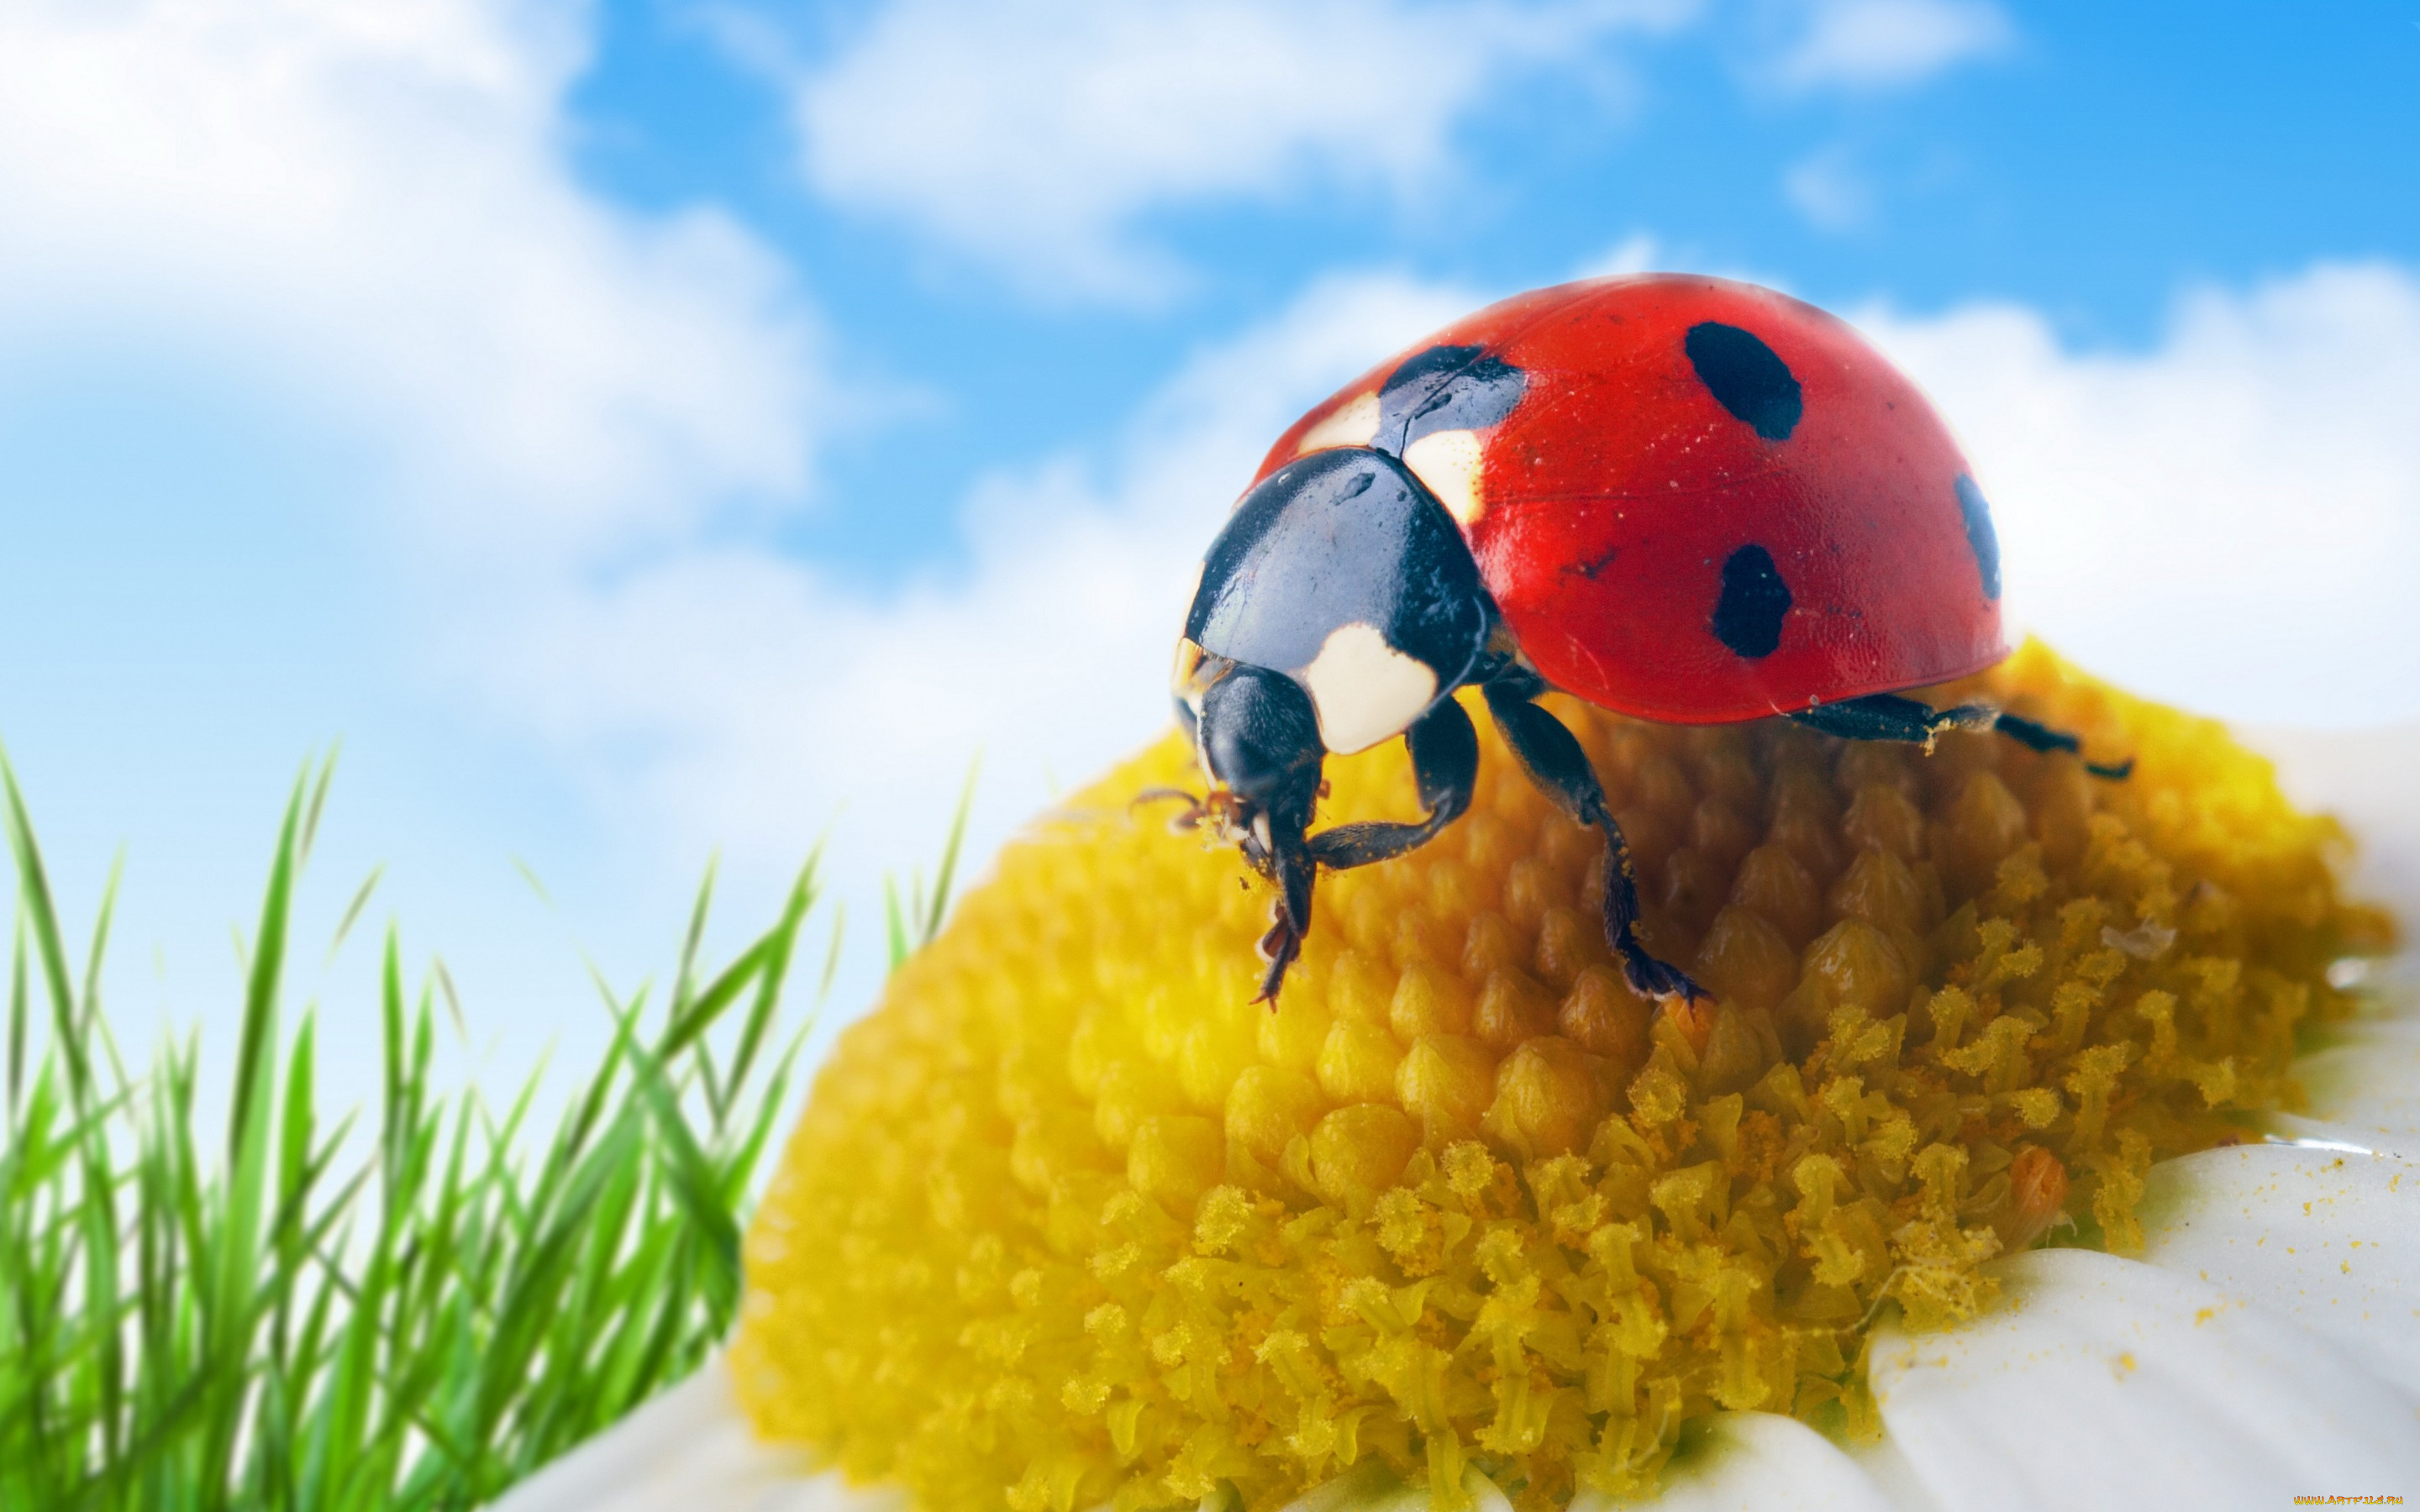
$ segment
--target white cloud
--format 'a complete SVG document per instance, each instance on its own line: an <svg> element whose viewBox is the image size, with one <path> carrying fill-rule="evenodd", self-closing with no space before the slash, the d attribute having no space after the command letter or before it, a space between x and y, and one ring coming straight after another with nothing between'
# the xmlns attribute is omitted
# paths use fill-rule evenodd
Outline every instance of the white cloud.
<svg viewBox="0 0 2420 1512"><path fill-rule="evenodd" d="M392 860L375 912L396 909L413 953L442 946L481 1028L530 1041L599 1022L577 961L503 860L523 843L559 887L575 864L591 879L571 931L597 938L605 973L625 985L656 964L695 862L652 814L553 817L562 772L516 715L499 739L411 634L435 622L494 656L519 593L689 540L718 517L797 499L835 404L813 320L776 257L721 214L636 217L583 190L564 157L564 96L585 60L588 7L571 0L16 0L0 8L0 363L21 386L56 369L140 393L152 378L263 421L228 445L330 457L290 506L309 542L242 562L209 552L191 571L229 573L225 592L146 605L115 580L86 584L92 601L125 608L128 666L51 624L16 647L57 676L84 675L90 717L39 697L40 678L7 676L0 710L28 762L47 760L42 810L132 856L112 980L151 988L180 1026L201 1013L213 1046L229 1044L226 920L256 882L260 836L235 821L250 789L349 723L358 753L340 790L322 866ZM211 532L210 511L243 507L177 469L190 435L97 427L93 447L158 448L163 488L101 527L123 534L129 563ZM354 958L322 1045L342 1102L375 1090ZM0 520L61 508L54 484L15 474L0 480ZM255 629L179 623L223 599L269 606Z"/></svg>
<svg viewBox="0 0 2420 1512"><path fill-rule="evenodd" d="M1383 277L1325 283L1267 324L1198 358L1141 407L1108 460L1071 455L984 484L966 505L973 562L966 573L877 601L764 553L701 549L663 556L609 590L566 581L540 598L489 671L500 704L533 721L588 772L603 804L783 862L846 804L835 841L836 873L851 897L871 898L881 869L937 855L950 800L974 750L987 753L974 835L979 856L1044 803L1046 773L1077 786L1164 725L1166 660L1182 595L1201 551L1265 445L1301 408L1354 371L1487 297ZM1928 386L1963 438L1996 506L2012 614L2092 668L2147 694L2246 719L2376 721L2420 715L2420 659L2407 585L2420 576L2420 439L2404 421L2420 394L2420 283L2392 268L2323 268L2245 293L2208 292L2185 301L2170 332L2149 353L2118 357L2068 349L2030 310L1985 305L1921 318L1869 312L1860 323Z"/></svg>
<svg viewBox="0 0 2420 1512"><path fill-rule="evenodd" d="M1299 410L1384 354L1480 301L1480 296L1384 275L1325 281L1265 324L1199 356L1140 407L1108 460L1065 456L981 484L965 507L972 565L877 601L803 565L754 550L703 548L662 556L608 587L564 578L524 593L509 633L490 639L483 670L499 708L533 723L585 771L602 807L717 842L742 868L786 867L830 824L832 877L861 906L877 895L881 872L938 856L954 795L978 749L985 768L970 834L979 857L1047 802L1053 779L1076 787L1166 725L1168 668L1188 583L1202 553L1270 441Z"/></svg>
<svg viewBox="0 0 2420 1512"><path fill-rule="evenodd" d="M1837 145L1815 153L1792 166L1783 176L1784 196L1819 230L1836 233L1854 231L1869 223L1878 196L1870 180L1857 165L1848 148Z"/></svg>
<svg viewBox="0 0 2420 1512"><path fill-rule="evenodd" d="M2397 266L2328 264L2239 293L2209 288L2182 299L2160 344L2143 354L2071 353L2032 310L1980 304L1923 320L1873 313L1859 322L1922 382L1962 437L1995 511L2011 610L2084 664L2140 691L2242 719L2323 724L2379 722L2420 717L2420 621L2412 593L2420 575L2420 280Z"/></svg>
<svg viewBox="0 0 2420 1512"><path fill-rule="evenodd" d="M755 866L787 863L844 802L837 877L862 905L881 867L932 855L967 758L987 751L977 854L1039 805L1044 772L1078 783L1165 719L1164 666L1186 579L1264 445L1325 389L1485 296L1384 277L1339 279L1190 365L1140 407L1114 450L992 477L967 501L971 564L879 599L708 525L732 498L794 494L812 459L811 411L830 406L811 321L770 255L714 215L634 220L582 193L559 160L560 96L582 60L575 11L445 0L149 0L111 6L16 5L0 15L0 341L109 324L172 332L266 368L372 439L404 476L395 493L458 550L455 662L501 722L542 741L627 832L678 849L720 840ZM2420 284L2392 267L2341 267L2185 301L2166 337L2139 356L2072 352L2030 311L2002 305L1867 321L1962 430L1999 511L2012 607L2088 664L2151 693L2264 720L2420 714L2410 586L2420 570ZM971 208L942 229L994 256L1064 260L1094 283L1136 272L1130 217L1176 194L1247 193L1318 173L1396 177L1427 170L1481 69L1526 60L1536 12L1459 43L1435 10L1380 12L1374 0L1330 0L1292 29L1260 9L1268 53L1235 82L1187 69L1189 33L1154 10L1063 9L1062 31L1022 43L981 14L937 45L924 101L979 61L1032 60L1039 72L929 131L893 120L848 160L871 196L884 151L901 155L900 213L939 216L963 181ZM1355 73L1337 100L1294 98L1350 21L1410 17L1371 48L1402 97ZM940 12L908 0L842 61L833 89L879 84ZM1165 123L1121 92L1067 101L1070 87L1129 57L1171 106ZM1361 145L1402 104L1407 137ZM1645 261L1655 243L1636 238L1616 260Z"/></svg>
<svg viewBox="0 0 2420 1512"><path fill-rule="evenodd" d="M1908 85L1930 78L1959 64L2006 51L2015 40L2014 27L1993 0L1815 0L1807 7L1803 32L1773 65L1773 77L1787 89L1801 90L1827 87L1864 89Z"/></svg>
<svg viewBox="0 0 2420 1512"><path fill-rule="evenodd" d="M1484 299L1384 277L1331 281L1265 325L1198 358L1141 408L1108 463L1070 455L984 484L967 504L973 565L879 602L758 552L700 549L668 556L607 590L567 584L531 622L498 686L507 700L576 751L613 795L674 816L683 829L789 855L846 798L847 871L933 854L954 786L978 747L988 753L983 835L997 838L1038 801L1045 771L1078 783L1162 723L1167 645L1194 562L1263 449L1302 406L1383 353ZM2279 719L2407 717L2419 711L2420 662L2405 585L2420 574L2420 441L2402 422L2420 392L2420 284L2389 268L2324 268L2245 294L2204 293L2185 302L2168 337L2140 357L2071 352L2031 311L1987 305L1921 319L1869 313L1860 323L1929 388L1964 438L1999 517L2011 610L2085 662L2148 692L2241 717Z"/></svg>
<svg viewBox="0 0 2420 1512"><path fill-rule="evenodd" d="M1651 233L1638 231L1630 234L1603 254L1585 260L1573 273L1574 278L1614 276L1649 271L1667 265L1669 260L1663 239Z"/></svg>
<svg viewBox="0 0 2420 1512"><path fill-rule="evenodd" d="M452 0L136 0L108 5L34 0L0 11L0 329L21 344L112 326L161 345L198 343L225 365L258 373L370 440L409 481L404 495L444 515L429 536L475 552L516 541L564 549L681 530L713 500L795 493L806 477L816 378L814 328L773 257L721 215L701 211L646 223L611 210L579 189L560 158L560 97L584 58L578 7Z"/></svg>
<svg viewBox="0 0 2420 1512"><path fill-rule="evenodd" d="M1655 233L1635 230L1606 250L1579 259L1565 276L1572 280L1654 271L1685 271L1761 285L1788 294L1796 292L1787 278L1772 270L1725 264L1712 260L1704 251L1690 244L1673 244Z"/></svg>
<svg viewBox="0 0 2420 1512"><path fill-rule="evenodd" d="M1325 192L1413 197L1450 169L1450 136L1461 117L1513 72L1580 64L1603 37L1670 28L1695 11L1697 0L1559 0L1536 6L1492 0L1024 0L1017 4L892 0L834 57L796 80L806 177L832 201L900 220L958 252L997 264L1032 287L1059 296L1150 298L1182 272L1134 223L1151 211L1202 201L1259 200Z"/></svg>

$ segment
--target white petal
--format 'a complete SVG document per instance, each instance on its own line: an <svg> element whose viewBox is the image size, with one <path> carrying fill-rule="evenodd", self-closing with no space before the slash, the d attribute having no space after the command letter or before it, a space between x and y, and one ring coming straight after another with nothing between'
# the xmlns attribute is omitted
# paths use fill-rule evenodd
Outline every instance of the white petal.
<svg viewBox="0 0 2420 1512"><path fill-rule="evenodd" d="M1718 1413L1684 1435L1684 1449L1666 1473L1663 1493L1653 1505L1662 1512L1893 1512L1894 1505L1855 1461L1812 1429L1792 1418L1766 1412ZM1573 1501L1571 1512L1613 1512L1626 1504L1586 1492Z"/></svg>
<svg viewBox="0 0 2420 1512"><path fill-rule="evenodd" d="M2298 807L2336 815L2355 842L2351 893L2388 905L2408 932L2420 930L2420 797L2412 784L2420 767L2420 725L2336 733L2259 728L2238 732L2244 743L2273 760L2282 788ZM2420 964L2408 952L2375 980L2383 999L2381 1015L2340 1031L2333 1045L2304 1057L2294 1069L2313 1099L2310 1117L2273 1116L2263 1123L2282 1135L2345 1142L2420 1160Z"/></svg>
<svg viewBox="0 0 2420 1512"><path fill-rule="evenodd" d="M819 1473L799 1454L758 1441L733 1400L727 1368L719 1355L681 1384L518 1486L493 1505L492 1512L898 1512L908 1504L901 1492L850 1487L835 1473Z"/></svg>
<svg viewBox="0 0 2420 1512"><path fill-rule="evenodd" d="M2397 1489L2420 1485L2420 1404L2332 1345L2200 1281L2161 1267L2083 1250L2051 1250L2016 1257L2000 1267L2009 1304L1949 1333L1915 1336L1894 1328L1877 1335L1872 1378L1887 1432L1945 1509L1988 1508L2275 1507L2323 1488Z"/></svg>
<svg viewBox="0 0 2420 1512"><path fill-rule="evenodd" d="M1857 1464L1901 1512L1944 1512L1944 1504L1922 1478L1895 1440L1885 1434L1874 1443L1857 1445L1853 1452Z"/></svg>
<svg viewBox="0 0 2420 1512"><path fill-rule="evenodd" d="M2326 1338L2420 1402L2420 1165L2397 1159L2269 1145L2213 1149L2163 1164L2152 1171L2143 1211L2147 1238L2146 1261L2182 1273Z"/></svg>
<svg viewBox="0 0 2420 1512"><path fill-rule="evenodd" d="M2299 1058L2293 1070L2312 1100L2309 1116L2275 1114L2263 1119L2261 1126L2281 1136L2335 1142L2420 1160L2420 1020L2410 1010L2416 992L2400 981L2389 985L2389 1014L2333 1030L2330 1046Z"/></svg>
<svg viewBox="0 0 2420 1512"><path fill-rule="evenodd" d="M1284 1507L1280 1512L1432 1512L1435 1501L1426 1489L1404 1485L1375 1459L1364 1459L1357 1467L1311 1489ZM1512 1512L1512 1503L1502 1490L1474 1466L1466 1466L1462 1482L1474 1512Z"/></svg>

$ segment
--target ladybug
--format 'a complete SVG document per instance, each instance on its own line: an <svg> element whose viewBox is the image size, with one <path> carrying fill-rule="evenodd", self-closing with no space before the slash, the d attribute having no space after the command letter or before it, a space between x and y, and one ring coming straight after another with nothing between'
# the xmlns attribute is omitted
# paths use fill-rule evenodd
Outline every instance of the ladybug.
<svg viewBox="0 0 2420 1512"><path fill-rule="evenodd" d="M1210 790L1182 819L1210 825L1279 889L1259 1000L1274 999L1309 928L1316 871L1371 865L1416 849L1463 814L1472 800L1480 747L1455 690L1473 686L1528 778L1570 817L1606 835L1605 930L1633 988L1646 996L1695 998L1703 989L1638 943L1636 877L1621 830L1576 737L1535 699L1556 689L1629 716L1692 725L1783 716L1832 735L1931 745L1945 729L1993 729L2037 750L2078 750L2076 737L1979 703L1939 710L1899 691L1972 674L2004 658L1997 545L1987 503L1947 428L1914 385L1835 316L1773 290L1712 277L1656 274L1590 280L1532 291L1482 309L1374 369L1306 414L1279 439L1207 552L1177 649L1173 696ZM1424 818L1417 823L1352 823L1310 835L1326 755L1357 752L1401 734L1407 740Z"/></svg>

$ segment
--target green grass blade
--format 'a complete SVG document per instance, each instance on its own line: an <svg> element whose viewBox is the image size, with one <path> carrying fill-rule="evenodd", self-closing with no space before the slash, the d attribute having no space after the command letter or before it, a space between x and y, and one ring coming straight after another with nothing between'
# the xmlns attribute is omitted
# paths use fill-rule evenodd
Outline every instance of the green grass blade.
<svg viewBox="0 0 2420 1512"><path fill-rule="evenodd" d="M798 932L814 901L820 846L807 857L784 903L782 918L767 938L768 949L758 977L756 995L735 1049L729 1082L735 1087L746 1081L776 1013L794 953ZM728 1108L719 1100L714 1108L718 1129Z"/></svg>
<svg viewBox="0 0 2420 1512"><path fill-rule="evenodd" d="M889 970L894 973L905 964L910 953L910 945L908 925L900 904L893 879L886 875L884 883L885 911Z"/></svg>
<svg viewBox="0 0 2420 1512"><path fill-rule="evenodd" d="M57 918L45 870L14 773L4 748L0 748L0 786L5 786L7 835L19 875L21 903L29 918L53 1008L59 1046L69 1064L73 1086L80 1090L87 1084L88 1071L79 1033Z"/></svg>
<svg viewBox="0 0 2420 1512"><path fill-rule="evenodd" d="M432 973L442 995L458 1040L467 1046L470 1040L467 1018L462 1007L460 995L442 957L432 957L431 964Z"/></svg>
<svg viewBox="0 0 2420 1512"><path fill-rule="evenodd" d="M779 933L778 925L775 932L756 941L672 1021L655 1053L662 1057L675 1057L706 1034L724 1011L761 976L775 958Z"/></svg>
<svg viewBox="0 0 2420 1512"><path fill-rule="evenodd" d="M15 926L11 958L7 1081L8 1105L13 1119L20 1103L25 1062L29 1013L28 1005L26 917L22 903L14 915Z"/></svg>
<svg viewBox="0 0 2420 1512"><path fill-rule="evenodd" d="M237 1063L235 1095L230 1108L229 1143L231 1155L240 1153L264 1088L273 1043L278 986L282 973L286 933L289 916L298 829L305 789L298 779L284 818L251 959Z"/></svg>
<svg viewBox="0 0 2420 1512"><path fill-rule="evenodd" d="M641 1050L634 1053L634 1063L646 1103L670 1156L670 1192L703 1251L706 1264L700 1278L708 1310L727 1319L735 1313L740 1278L738 1226L723 1199L720 1182L690 1128L661 1062Z"/></svg>
<svg viewBox="0 0 2420 1512"><path fill-rule="evenodd" d="M928 910L921 923L917 945L921 948L938 935L952 888L980 771L981 761L979 755L970 764L961 791L945 844Z"/></svg>
<svg viewBox="0 0 2420 1512"><path fill-rule="evenodd" d="M100 977L118 890L122 879L125 853L122 846L113 860L97 914L91 943L88 950L81 1009L82 1027L89 1033L97 1023L100 1007Z"/></svg>
<svg viewBox="0 0 2420 1512"><path fill-rule="evenodd" d="M835 903L833 922L815 996L815 1005L818 1010L828 1000L840 965L846 918L845 903Z"/></svg>
<svg viewBox="0 0 2420 1512"><path fill-rule="evenodd" d="M624 1000L600 980L614 1032L547 1139L531 1131L543 1064L495 1118L475 1088L439 1087L432 1060L439 1002L467 1042L470 1015L441 958L407 996L399 930L390 924L371 979L382 1065L373 1121L356 1142L353 1119L323 1116L318 1009L283 1026L282 995L300 877L330 793L334 754L302 772L286 802L256 933L237 940L244 987L223 1136L201 1132L198 1038L168 1039L143 1075L131 1074L100 1005L121 868L112 870L76 990L24 801L0 756L0 794L20 885L8 990L8 1108L0 1137L0 1508L431 1512L477 1506L700 1362L737 1313L746 1198L777 1123L806 1027L784 1019L785 985L816 896L817 856L808 857L770 927L718 969L706 957L709 875L679 937L675 986L656 1024L644 989ZM330 959L364 915L381 872L373 870L343 912ZM937 916L921 890L898 926L920 934Z"/></svg>
<svg viewBox="0 0 2420 1512"><path fill-rule="evenodd" d="M341 751L341 738L331 748L320 764L317 779L313 781L297 849L297 865L306 863L313 847L323 810Z"/></svg>
<svg viewBox="0 0 2420 1512"><path fill-rule="evenodd" d="M673 1010L676 1017L688 1001L694 980L695 964L706 928L714 889L719 857L710 856L690 915L675 978Z"/></svg>
<svg viewBox="0 0 2420 1512"><path fill-rule="evenodd" d="M535 870L525 859L517 855L511 857L512 865L539 901L550 908L553 907L553 901L551 894Z"/></svg>
<svg viewBox="0 0 2420 1512"><path fill-rule="evenodd" d="M375 865L346 908L334 932L326 957L327 962L334 961L382 878L385 863Z"/></svg>

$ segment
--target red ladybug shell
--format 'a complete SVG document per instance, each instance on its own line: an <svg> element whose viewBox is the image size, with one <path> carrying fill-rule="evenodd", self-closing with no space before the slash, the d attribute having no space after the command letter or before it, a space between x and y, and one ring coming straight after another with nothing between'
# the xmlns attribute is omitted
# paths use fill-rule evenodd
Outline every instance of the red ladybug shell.
<svg viewBox="0 0 2420 1512"><path fill-rule="evenodd" d="M1509 415L1482 431L1454 433L1460 474L1438 479L1415 444L1404 456L1457 516L1488 588L1527 657L1554 686L1605 707L1666 722L1708 723L1745 719L1963 676L2003 658L1996 546L1961 451L1919 392L1841 321L1799 301L1757 286L1700 276L1646 275L1579 282L1524 294L1477 312L1376 368L1302 417L1267 455L1260 478L1308 451L1373 441L1379 390L1404 358L1438 346L1471 347L1521 371L1525 387ZM1710 325L1750 333L1785 365L1802 404L1792 424L1750 421L1729 409L1688 350L1692 332ZM1716 632L1730 563L1736 577L1756 564L1761 547L1789 600L1764 654L1745 656Z"/></svg>

